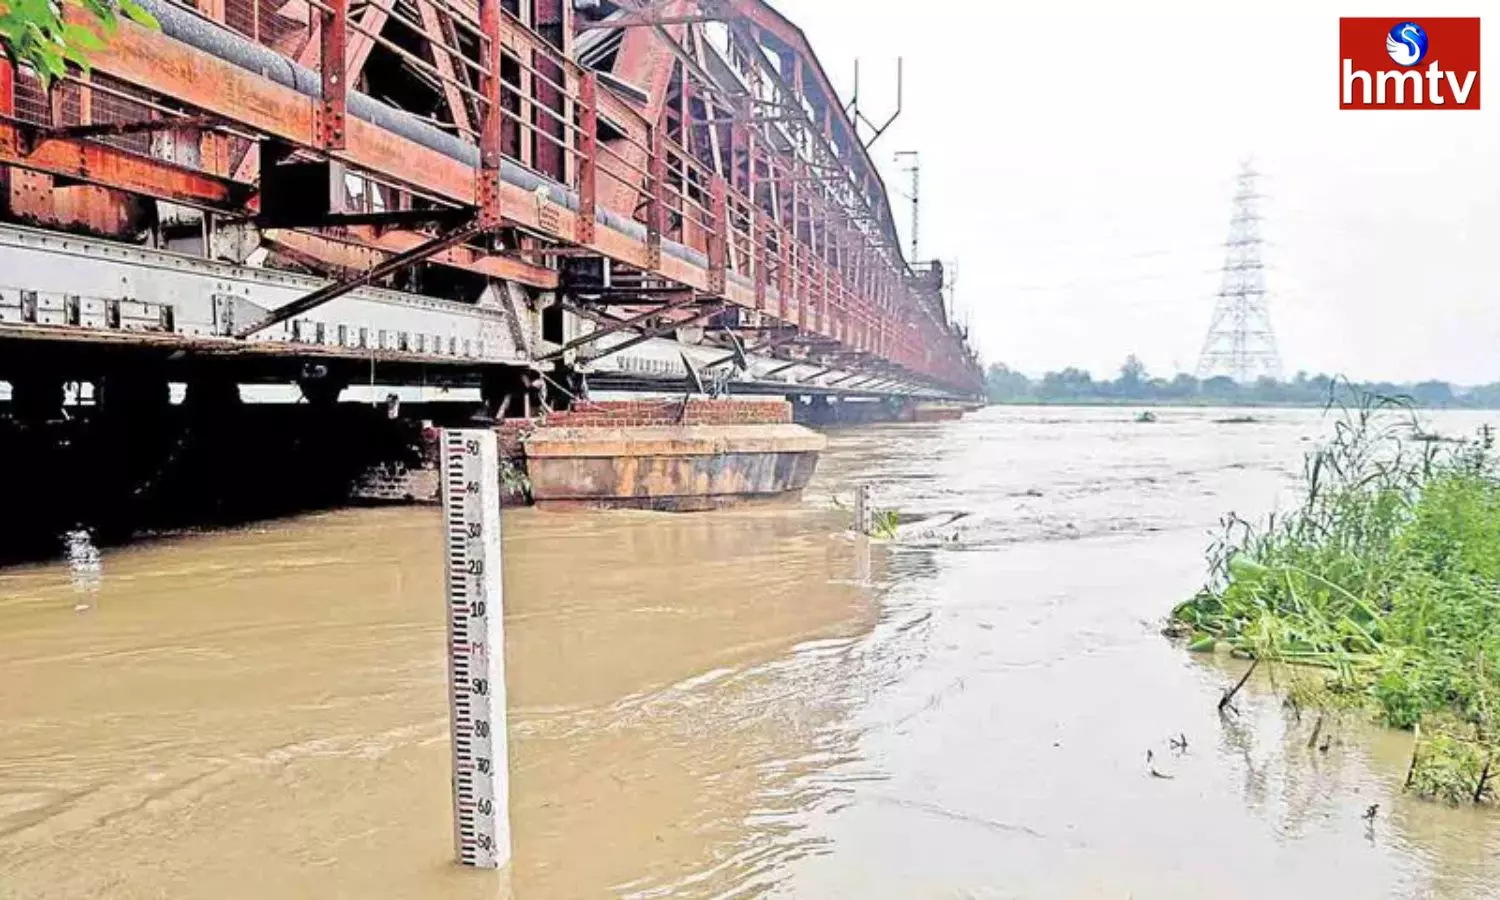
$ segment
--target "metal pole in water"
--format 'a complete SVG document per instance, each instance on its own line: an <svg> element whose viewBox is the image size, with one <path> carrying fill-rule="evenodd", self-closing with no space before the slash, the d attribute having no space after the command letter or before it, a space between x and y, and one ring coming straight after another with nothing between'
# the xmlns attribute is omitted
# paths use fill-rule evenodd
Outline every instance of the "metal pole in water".
<svg viewBox="0 0 1500 900"><path fill-rule="evenodd" d="M483 868L499 868L509 862L511 849L508 797L508 754L505 688L499 467L496 434L485 429L444 429L441 436L440 470L446 543L447 626L455 848L459 864Z"/></svg>
<svg viewBox="0 0 1500 900"><path fill-rule="evenodd" d="M856 488L854 507L855 531L860 534L867 535L872 531L872 510L870 506L870 486L866 484L859 484Z"/></svg>

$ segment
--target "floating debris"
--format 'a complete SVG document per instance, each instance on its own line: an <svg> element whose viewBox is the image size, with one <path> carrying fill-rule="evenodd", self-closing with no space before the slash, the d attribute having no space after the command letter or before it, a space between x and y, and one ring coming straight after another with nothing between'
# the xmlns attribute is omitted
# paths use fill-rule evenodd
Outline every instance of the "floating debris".
<svg viewBox="0 0 1500 900"><path fill-rule="evenodd" d="M1159 771L1154 765L1154 755L1152 750L1148 748L1146 754L1147 769L1150 776L1160 779L1170 780L1176 776Z"/></svg>
<svg viewBox="0 0 1500 900"><path fill-rule="evenodd" d="M1434 443L1463 444L1467 439L1465 438L1455 437L1433 432L1426 432L1415 428L1409 438L1415 442Z"/></svg>
<svg viewBox="0 0 1500 900"><path fill-rule="evenodd" d="M68 531L62 536L74 591L79 597L74 607L75 611L83 611L93 607L93 598L97 593L102 581L102 563L101 556L87 529L79 528Z"/></svg>

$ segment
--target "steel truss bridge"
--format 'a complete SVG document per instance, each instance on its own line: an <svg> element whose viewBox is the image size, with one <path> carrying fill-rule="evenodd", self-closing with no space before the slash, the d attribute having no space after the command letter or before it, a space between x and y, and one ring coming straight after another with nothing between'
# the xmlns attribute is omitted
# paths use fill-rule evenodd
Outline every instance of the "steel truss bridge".
<svg viewBox="0 0 1500 900"><path fill-rule="evenodd" d="M19 384L39 372L73 378L232 364L241 379L358 381L365 367L427 383L507 383L491 374L548 367L640 391L724 367L741 390L962 399L982 393L980 365L943 305L943 269L903 258L887 194L863 141L800 30L757 0L158 0L143 0L160 30L122 23L91 63L48 87L0 57L0 285L0 379Z"/></svg>

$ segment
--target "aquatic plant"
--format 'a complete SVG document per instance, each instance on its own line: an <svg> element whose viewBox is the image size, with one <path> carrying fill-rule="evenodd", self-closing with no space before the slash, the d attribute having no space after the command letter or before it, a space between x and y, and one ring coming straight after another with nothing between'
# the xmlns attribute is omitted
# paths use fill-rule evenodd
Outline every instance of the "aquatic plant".
<svg viewBox="0 0 1500 900"><path fill-rule="evenodd" d="M834 507L841 510L849 509L851 513L851 530L873 537L889 540L895 539L900 523L900 514L898 510L875 507L868 505L868 486L856 487L856 495L852 506L846 506L836 494L830 494L830 499ZM862 522L860 516L861 501L859 495L859 491L865 491L865 507L868 511L868 522Z"/></svg>
<svg viewBox="0 0 1500 900"><path fill-rule="evenodd" d="M898 511L893 509L874 509L871 515L870 535L888 540L894 539L897 535L897 531L900 523L900 515Z"/></svg>
<svg viewBox="0 0 1500 900"><path fill-rule="evenodd" d="M529 477L523 468L512 459L508 457L502 457L499 461L498 469L502 490L510 495L529 496L532 487Z"/></svg>
<svg viewBox="0 0 1500 900"><path fill-rule="evenodd" d="M1417 732L1409 788L1426 797L1479 802L1489 794L1490 762L1500 745L1494 724L1500 696L1500 672L1485 661L1500 659L1500 484L1489 429L1457 444L1423 441L1412 406L1405 400L1360 394L1341 407L1332 440L1307 456L1304 475L1306 493L1300 508L1255 525L1230 514L1208 554L1210 580L1196 596L1173 609L1173 629L1188 637L1192 650L1224 650L1288 675L1288 703L1294 710L1317 710L1319 729L1328 715L1353 708L1368 709L1386 725ZM1221 710L1230 706L1238 684L1221 700Z"/></svg>

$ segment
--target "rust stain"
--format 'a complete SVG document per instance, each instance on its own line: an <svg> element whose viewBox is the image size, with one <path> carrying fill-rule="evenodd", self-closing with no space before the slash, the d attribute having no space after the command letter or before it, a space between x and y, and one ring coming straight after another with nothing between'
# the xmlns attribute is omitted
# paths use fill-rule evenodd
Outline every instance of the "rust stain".
<svg viewBox="0 0 1500 900"><path fill-rule="evenodd" d="M796 425L762 426L683 426L677 427L537 429L525 444L526 464L534 501L541 505L568 503L660 509L700 509L743 500L799 496L810 478L826 441L821 435Z"/></svg>

